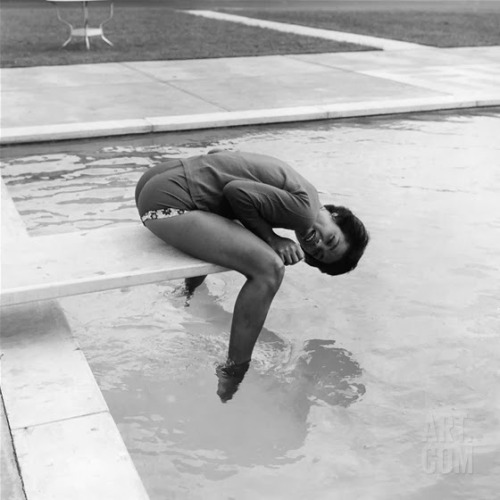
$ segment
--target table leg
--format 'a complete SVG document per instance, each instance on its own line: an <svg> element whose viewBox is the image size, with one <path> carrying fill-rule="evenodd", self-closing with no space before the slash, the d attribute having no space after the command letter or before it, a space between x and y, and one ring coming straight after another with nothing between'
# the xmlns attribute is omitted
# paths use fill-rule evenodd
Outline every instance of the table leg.
<svg viewBox="0 0 500 500"><path fill-rule="evenodd" d="M113 2L111 2L110 5L110 12L109 17L102 22L99 27L99 28L101 31L101 38L107 43L111 46L113 46L113 43L108 40L104 35L103 30L103 26L112 19L114 11Z"/></svg>
<svg viewBox="0 0 500 500"><path fill-rule="evenodd" d="M56 3L52 2L51 2L54 6L56 9L57 16L60 21L65 24L70 28L70 34L68 39L63 43L62 48L64 48L70 42L72 38L73 26L66 20L61 17L59 9Z"/></svg>
<svg viewBox="0 0 500 500"><path fill-rule="evenodd" d="M90 50L90 43L88 33L88 24L89 26L88 17L88 2L84 0L83 4L84 18L84 30L85 42L87 50Z"/></svg>

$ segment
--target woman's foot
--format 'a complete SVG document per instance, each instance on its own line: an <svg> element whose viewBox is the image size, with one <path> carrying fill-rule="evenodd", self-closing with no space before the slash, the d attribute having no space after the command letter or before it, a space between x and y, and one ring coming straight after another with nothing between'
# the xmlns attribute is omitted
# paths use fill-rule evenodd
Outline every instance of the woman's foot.
<svg viewBox="0 0 500 500"><path fill-rule="evenodd" d="M231 399L238 389L250 365L250 360L244 363L238 364L228 360L225 364L217 366L216 370L216 374L219 380L218 385L217 394L223 403L225 403Z"/></svg>

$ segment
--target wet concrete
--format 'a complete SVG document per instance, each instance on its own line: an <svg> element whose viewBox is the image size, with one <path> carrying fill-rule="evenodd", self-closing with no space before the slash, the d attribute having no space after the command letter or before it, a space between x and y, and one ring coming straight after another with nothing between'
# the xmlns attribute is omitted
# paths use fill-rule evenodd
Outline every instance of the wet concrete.
<svg viewBox="0 0 500 500"><path fill-rule="evenodd" d="M457 114L429 114L292 125L151 136L146 138L4 149L2 173L30 230L37 235L134 220L133 185L145 168L170 156L193 154L217 146L264 152L286 159L320 188L322 199L351 207L367 224L373 238L364 260L352 275L331 279L301 264L289 269L260 338L252 367L235 398L224 406L217 398L214 366L224 355L227 345L230 314L242 278L233 273L210 277L189 301L177 282L64 299L62 305L87 356L151 498L313 498L326 499L363 498L386 499L496 498L496 476L500 473L498 426L500 398L498 381L500 265L496 248L500 237L499 110L484 110Z"/></svg>

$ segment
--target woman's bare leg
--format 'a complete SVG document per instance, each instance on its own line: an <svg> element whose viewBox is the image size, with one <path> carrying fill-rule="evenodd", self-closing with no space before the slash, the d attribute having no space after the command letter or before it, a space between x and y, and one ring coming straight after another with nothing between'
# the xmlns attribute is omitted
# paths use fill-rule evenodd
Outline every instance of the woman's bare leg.
<svg viewBox="0 0 500 500"><path fill-rule="evenodd" d="M250 360L255 343L262 328L273 299L279 288L284 275L284 265L276 253L263 241L244 227L220 216L202 211L193 211L176 217L146 221L146 226L157 236L167 243L194 257L235 270L243 274L247 279L237 298L233 314L228 356L228 360L236 364L244 363Z"/></svg>

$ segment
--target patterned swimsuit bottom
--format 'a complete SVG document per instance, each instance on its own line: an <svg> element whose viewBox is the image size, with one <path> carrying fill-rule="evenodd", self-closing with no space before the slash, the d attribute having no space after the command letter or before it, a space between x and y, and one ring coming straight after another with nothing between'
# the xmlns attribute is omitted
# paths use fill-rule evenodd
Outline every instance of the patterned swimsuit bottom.
<svg viewBox="0 0 500 500"><path fill-rule="evenodd" d="M191 212L188 210L179 209L173 208L166 208L162 209L148 211L140 218L144 225L147 220L154 220L168 218Z"/></svg>

